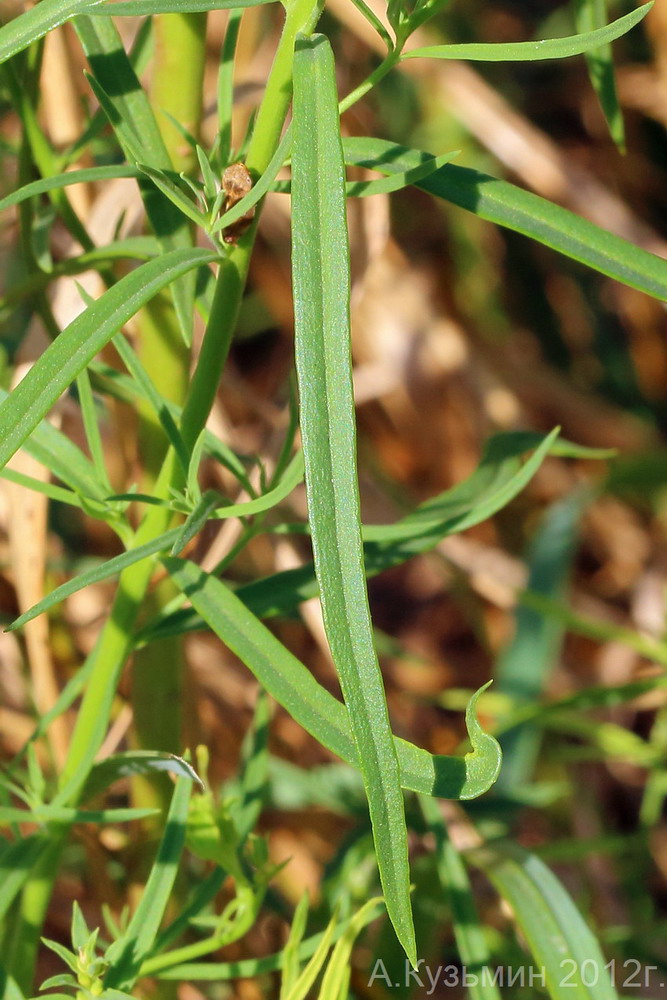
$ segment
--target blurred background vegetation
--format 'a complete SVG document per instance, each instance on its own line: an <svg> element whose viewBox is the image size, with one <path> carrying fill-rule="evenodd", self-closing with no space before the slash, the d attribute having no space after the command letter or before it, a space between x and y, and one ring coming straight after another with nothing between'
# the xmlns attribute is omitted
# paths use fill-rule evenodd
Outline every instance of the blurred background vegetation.
<svg viewBox="0 0 667 1000"><path fill-rule="evenodd" d="M534 713L505 736L506 764L497 789L466 810L489 833L509 831L552 864L613 953L657 965L666 972L667 826L663 816L667 746L665 603L667 492L667 324L664 305L539 246L413 189L353 202L349 214L353 267L352 311L364 518L384 522L472 473L487 437L502 429L561 430L572 442L618 450L609 462L548 459L525 493L492 520L371 581L371 600L395 731L437 753L456 753L464 734L460 712L468 692L492 677L497 681L481 702L483 724L499 733ZM505 177L662 256L667 256L667 6L657 3L641 27L614 44L627 153L613 145L582 59L514 65L407 61L343 119L348 135L374 135L437 153L460 148L456 163ZM216 428L239 453L275 458L287 423L292 344L288 200L275 193L267 198L238 331L214 415ZM277 769L263 824L275 860L291 859L276 877L273 906L249 937L258 955L284 942L282 913L307 888L316 902L343 864L359 865L370 849L360 806L344 815L293 791L293 773ZM6 621L78 570L117 551L118 540L101 523L3 483L0 494L0 612ZM0 634L0 741L6 757L17 751L57 691L91 648L108 608L112 583L81 591L22 635ZM201 632L185 641L190 676L187 743L210 746L212 783L233 777L257 692L246 670L211 636ZM50 911L48 937L66 938L74 897L94 914L102 901L119 904L138 872L138 830L79 828ZM573 9L553 0L455 0L416 41L513 41L574 33ZM44 44L39 129L56 154L71 149L95 112L83 78L84 60L68 26L51 33ZM0 221L1 307L0 369L5 388L48 342L36 308L38 292L27 289L15 214L9 211ZM273 56L281 18L277 4L245 10L236 65L235 146L241 143ZM142 230L141 207L133 180L73 188L71 198L97 244ZM377 60L376 37L349 0L330 0L321 23L336 51L341 95L363 80ZM336 689L316 604L306 604L300 619L276 624L278 633L332 691ZM119 404L106 412L103 428L112 483L119 489L136 480L140 458L130 413ZM305 540L263 536L250 544L234 567L238 579L251 579L308 559ZM304 769L330 762L330 756L280 710L272 726L272 753ZM0 77L0 196L13 189L21 127ZM457 961L442 902L431 895L416 851L417 921L437 929L440 958ZM80 250L44 201L40 264L49 271ZM215 138L215 74L227 14L210 14L203 144ZM211 567L233 544L238 528L232 520L208 526L192 555ZM46 292L61 327L82 308L74 279L53 277ZM480 882L481 905L499 950L509 948L508 916ZM118 151L104 126L73 164L109 163ZM133 724L124 685L106 750L124 745ZM77 407L64 399L54 418L82 445ZM151 41L139 35L139 64L145 81L151 78ZM264 995L262 983L243 981L235 989L246 1000ZM61 760L70 718L54 732L53 757ZM136 42L139 18L118 20L128 46ZM93 270L76 277L92 295L101 289ZM209 467L210 486L228 488L223 471ZM306 507L298 490L287 501L300 520ZM247 941L226 950L229 960L249 952ZM183 1000L203 995L190 985L181 987ZM21 5L3 0L5 19ZM355 983L359 996L380 990Z"/></svg>

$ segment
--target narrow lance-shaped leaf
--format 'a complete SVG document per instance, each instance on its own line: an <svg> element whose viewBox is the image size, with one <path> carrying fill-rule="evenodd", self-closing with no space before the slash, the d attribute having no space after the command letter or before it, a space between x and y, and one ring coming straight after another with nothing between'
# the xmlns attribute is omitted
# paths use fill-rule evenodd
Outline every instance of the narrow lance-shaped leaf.
<svg viewBox="0 0 667 1000"><path fill-rule="evenodd" d="M26 451L78 494L100 500L105 496L104 484L98 482L92 463L74 443L48 421L44 420L40 422L25 445ZM0 388L0 404L4 403L10 395L4 390Z"/></svg>
<svg viewBox="0 0 667 1000"><path fill-rule="evenodd" d="M590 81L597 95L608 125L611 136L621 152L625 152L625 135L623 115L618 98L611 45L607 43L585 53ZM604 24L607 18L607 6L605 0L575 0L574 7L577 29L582 32L598 28Z"/></svg>
<svg viewBox="0 0 667 1000"><path fill-rule="evenodd" d="M419 187L482 218L523 234L623 283L662 300L667 299L667 261L649 252L569 211L519 187L474 170L449 164L417 183ZM429 154L374 138L353 138L344 140L346 163L367 166L387 174L400 173L422 162Z"/></svg>
<svg viewBox="0 0 667 1000"><path fill-rule="evenodd" d="M23 380L0 406L0 469L6 464L69 385L119 329L127 321L163 287L194 268L211 262L217 258L214 253L196 248L172 251L158 259L147 262L122 279L68 326L39 359Z"/></svg>
<svg viewBox="0 0 667 1000"><path fill-rule="evenodd" d="M56 588L7 626L4 631L12 631L21 627L63 600L87 586L97 583L119 574L129 566L170 548L181 533L182 528L175 528L144 544L128 550L80 574Z"/></svg>
<svg viewBox="0 0 667 1000"><path fill-rule="evenodd" d="M484 977L484 969L490 965L491 961L485 930L481 923L473 895L472 889L463 860L449 838L447 828L437 802L430 797L419 796L419 805L435 841L435 864L438 877L451 909L454 934L462 966L471 972L469 991L470 1000L502 1000L497 984Z"/></svg>
<svg viewBox="0 0 667 1000"><path fill-rule="evenodd" d="M101 0L41 0L40 3L30 8L0 28L0 64L6 60L41 38L51 30L64 23L75 15L83 13L103 1Z"/></svg>
<svg viewBox="0 0 667 1000"><path fill-rule="evenodd" d="M223 582L186 560L164 557L162 561L176 583L217 636L242 660L270 695L286 709L299 724L333 752L352 765L359 767L358 750L351 733L349 716L344 705L317 682L310 671L282 644ZM463 757L433 755L409 742L393 737L400 766L400 780L403 788L443 798L470 799L481 795L491 787L498 775L501 759L500 749L496 740L482 730L476 717L476 703L484 687L471 698L466 711L466 722L472 750Z"/></svg>
<svg viewBox="0 0 667 1000"><path fill-rule="evenodd" d="M94 183L104 180L122 178L136 178L141 172L134 167L127 165L112 165L110 166L95 167L72 171L54 176L41 179L22 186L0 200L0 212L35 196L72 185L85 182Z"/></svg>
<svg viewBox="0 0 667 1000"><path fill-rule="evenodd" d="M549 436L545 438L526 432L511 432L492 437L487 443L479 466L468 479L423 504L393 526L362 526L367 577L404 562L413 555L430 550L445 536L479 523L494 514L513 499L527 484L540 466L547 453L568 457L609 458L609 453L594 449L586 449ZM240 587L236 593L259 618L266 618L292 611L301 602L319 594L313 564L309 563L297 569L284 571ZM143 628L137 638L142 642L206 627L194 609L185 609L159 616ZM522 465L520 456L530 448L536 448L534 454ZM423 521L436 518L436 511L439 518L436 528Z"/></svg>
<svg viewBox="0 0 667 1000"><path fill-rule="evenodd" d="M416 947L411 910L407 834L398 762L390 728L382 678L374 646L365 580L359 506L349 321L349 249L346 224L345 183L333 55L326 37L318 35L297 41L294 64L292 188L293 272L296 360L309 517L326 633L349 714L368 800L380 875L389 914L399 939L412 963L416 963Z"/></svg>
<svg viewBox="0 0 667 1000"><path fill-rule="evenodd" d="M120 2L105 3L95 9L94 13L103 16L133 16L172 13L190 13L205 12L215 10L230 10L266 4L275 0L120 0Z"/></svg>
<svg viewBox="0 0 667 1000"><path fill-rule="evenodd" d="M181 757L167 752L142 750L114 754L95 764L89 773L79 797L79 802L85 802L104 791L118 779L132 775L151 773L153 771L167 771L178 777L186 777L204 790L204 784L190 763Z"/></svg>
<svg viewBox="0 0 667 1000"><path fill-rule="evenodd" d="M128 159L140 161L157 170L172 169L172 164L152 108L127 55L115 25L110 21L81 17L75 23L75 29L90 64L92 75L90 81ZM150 183L139 182L140 188L150 223L164 252L192 246L191 227L182 214ZM174 283L171 292L180 328L186 343L190 343L195 293L195 274L188 273Z"/></svg>
<svg viewBox="0 0 667 1000"><path fill-rule="evenodd" d="M437 45L414 49L402 54L401 59L416 58L465 59L477 61L531 61L569 57L585 53L606 44L623 35L643 19L653 5L652 1L609 24L588 32L561 38L513 43L472 43Z"/></svg>
<svg viewBox="0 0 667 1000"><path fill-rule="evenodd" d="M612 984L608 966L595 937L560 881L540 859L515 844L503 842L466 852L466 858L485 873L501 896L511 907L514 916L527 942L540 975L544 975L548 992L554 1000L616 1000L618 995Z"/></svg>
<svg viewBox="0 0 667 1000"><path fill-rule="evenodd" d="M504 648L496 663L495 675L498 685L497 691L520 703L539 704L554 667L559 661L559 652L565 633L564 623L520 604L515 613L516 630L513 639ZM592 499L588 491L578 491L555 504L544 515L526 558L529 570L528 591L557 598L563 595L575 551L578 524L585 505ZM505 737L506 765L499 779L499 794L517 794L531 781L539 750L541 736L536 728L529 725L514 730Z"/></svg>
<svg viewBox="0 0 667 1000"><path fill-rule="evenodd" d="M188 777L180 777L176 783L157 857L151 871L140 901L122 937L111 945L105 956L112 966L105 982L105 986L127 988L132 986L138 975L141 964L149 953L157 936L162 919L174 886L180 858L185 842L185 831L192 783Z"/></svg>

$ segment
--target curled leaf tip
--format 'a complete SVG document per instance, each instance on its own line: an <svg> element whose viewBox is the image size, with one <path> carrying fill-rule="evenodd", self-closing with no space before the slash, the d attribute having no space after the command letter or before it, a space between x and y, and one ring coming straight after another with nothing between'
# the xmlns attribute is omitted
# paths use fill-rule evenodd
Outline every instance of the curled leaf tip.
<svg viewBox="0 0 667 1000"><path fill-rule="evenodd" d="M472 748L465 756L466 770L466 778L459 797L463 799L475 798L488 790L497 780L502 761L502 751L499 743L492 735L484 731L477 717L476 706L481 695L493 682L489 681L472 695L466 709L466 725Z"/></svg>

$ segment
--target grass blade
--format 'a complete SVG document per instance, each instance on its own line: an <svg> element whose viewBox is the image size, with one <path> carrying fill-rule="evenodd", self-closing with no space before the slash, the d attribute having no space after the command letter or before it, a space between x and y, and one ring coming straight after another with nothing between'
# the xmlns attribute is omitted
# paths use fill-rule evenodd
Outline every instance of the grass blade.
<svg viewBox="0 0 667 1000"><path fill-rule="evenodd" d="M33 865L44 846L45 838L40 834L33 834L17 840L13 843L4 847L0 856L0 918L4 917L29 875Z"/></svg>
<svg viewBox="0 0 667 1000"><path fill-rule="evenodd" d="M4 466L58 399L61 394L119 329L149 300L160 290L188 271L216 260L215 253L195 248L172 251L158 259L147 262L123 278L69 325L51 345L7 399L0 406L0 468Z"/></svg>
<svg viewBox="0 0 667 1000"><path fill-rule="evenodd" d="M516 844L503 843L466 852L466 858L483 871L503 898L510 904L516 920L529 946L539 973L544 972L548 991L553 1000L618 1000L598 942L562 884L542 861Z"/></svg>
<svg viewBox="0 0 667 1000"><path fill-rule="evenodd" d="M169 772L178 777L186 777L204 790L203 783L190 763L179 756L167 752L143 750L118 753L106 758L93 766L86 779L80 795L80 801L85 802L103 792L112 784L123 777L138 774L146 774L152 771Z"/></svg>
<svg viewBox="0 0 667 1000"><path fill-rule="evenodd" d="M478 61L530 61L563 58L585 53L607 44L623 35L643 19L654 4L649 2L609 24L581 34L561 38L513 43L473 43L438 45L414 49L402 54L401 59L416 58L463 59Z"/></svg>
<svg viewBox="0 0 667 1000"><path fill-rule="evenodd" d="M599 227L577 215L519 187L474 170L449 164L418 183L419 187L480 217L530 237L604 274L661 300L667 299L667 261ZM356 138L344 141L346 162L370 167L388 174L402 172L424 161L428 154L378 139Z"/></svg>
<svg viewBox="0 0 667 1000"><path fill-rule="evenodd" d="M294 65L292 188L293 268L296 356L309 519L326 632L350 718L369 805L381 881L390 918L409 960L416 963L416 948L409 893L410 881L406 825L398 762L390 727L383 684L373 640L364 569L356 463L356 439L352 385L349 318L350 277L345 198L345 181L333 55L326 37L318 35L297 42Z"/></svg>
<svg viewBox="0 0 667 1000"><path fill-rule="evenodd" d="M104 986L126 988L131 986L138 975L142 961L148 956L157 936L164 912L172 892L180 858L185 842L185 830L192 782L188 777L182 777L176 782L160 847L140 901L123 936L108 949L106 957L112 964Z"/></svg>
<svg viewBox="0 0 667 1000"><path fill-rule="evenodd" d="M22 186L0 200L0 212L18 204L35 196L78 183L96 183L103 180L122 178L134 178L140 176L140 171L133 166L125 165L112 165L77 170L38 180Z"/></svg>
<svg viewBox="0 0 667 1000"><path fill-rule="evenodd" d="M84 810L71 807L63 807L55 805L46 805L30 810L24 810L12 807L0 807L0 825L5 825L24 822L39 823L56 823L68 825L74 823L100 823L129 822L156 814L157 810L150 808L125 808L94 810Z"/></svg>
<svg viewBox="0 0 667 1000"><path fill-rule="evenodd" d="M242 16L242 9L233 9L229 14L224 38L221 50L217 84L218 128L218 144L217 149L218 161L220 165L228 164L231 158L232 116L234 101L234 72L235 56Z"/></svg>
<svg viewBox="0 0 667 1000"><path fill-rule="evenodd" d="M607 43L587 52L586 57L590 81L597 95L611 135L620 152L625 152L625 135L623 115L618 98L611 45ZM577 29L583 32L598 28L605 23L607 15L605 0L575 0L574 9Z"/></svg>
<svg viewBox="0 0 667 1000"><path fill-rule="evenodd" d="M97 583L119 574L126 568L161 551L168 550L181 533L181 528L175 528L142 545L128 550L82 573L54 589L40 601L18 617L6 627L4 631L13 631L23 626L58 603L87 586Z"/></svg>
<svg viewBox="0 0 667 1000"><path fill-rule="evenodd" d="M517 702L532 705L539 703L548 679L557 661L565 630L562 622L539 613L521 604L515 615L516 631L513 639L504 649L496 666L495 675L498 684L493 693L505 694ZM527 561L529 568L528 591L555 599L563 597L575 550L579 520L589 495L579 492L553 505L547 512L531 546ZM507 762L500 776L497 792L514 794L531 781L541 739L539 731L528 724L507 734L503 745Z"/></svg>
<svg viewBox="0 0 667 1000"><path fill-rule="evenodd" d="M420 796L419 802L423 815L435 839L436 866L440 883L447 896L451 908L454 933L461 963L477 980L471 978L469 988L471 1000L501 1000L501 996L497 985L479 976L480 972L491 963L485 932L480 921L467 872L460 855L449 838L447 829L438 805L432 798Z"/></svg>
<svg viewBox="0 0 667 1000"><path fill-rule="evenodd" d="M44 0L0 28L0 64L41 38L51 30L78 14L86 12L92 7L102 2L102 0Z"/></svg>
<svg viewBox="0 0 667 1000"><path fill-rule="evenodd" d="M275 0L121 0L121 2L104 4L92 12L101 16L130 16L149 15L169 13L190 13L205 12L215 10L230 10L267 4Z"/></svg>
<svg viewBox="0 0 667 1000"><path fill-rule="evenodd" d="M25 448L28 453L47 468L59 479L78 494L100 500L105 498L105 486L97 480L92 464L82 451L64 434L45 419L39 423L25 444ZM0 388L0 403L4 403L10 394Z"/></svg>

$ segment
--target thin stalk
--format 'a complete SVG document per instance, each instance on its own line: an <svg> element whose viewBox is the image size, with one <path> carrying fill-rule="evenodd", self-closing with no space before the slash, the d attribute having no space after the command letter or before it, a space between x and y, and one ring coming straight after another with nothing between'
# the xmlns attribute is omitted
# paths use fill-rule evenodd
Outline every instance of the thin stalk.
<svg viewBox="0 0 667 1000"><path fill-rule="evenodd" d="M339 113L342 114L363 97L387 75L394 67L400 59L400 48L397 47L389 52L387 55L371 74L349 94L339 102Z"/></svg>
<svg viewBox="0 0 667 1000"><path fill-rule="evenodd" d="M206 13L161 15L154 20L155 58L151 97L168 154L176 171L192 173L196 165L196 156L191 146L170 120L169 115L194 136L198 133L203 107L203 82L206 53ZM137 650L133 663L132 701L135 739L139 748L178 753L182 750L182 698L184 663L181 637L175 636ZM139 315L139 357L159 393L171 402L182 405L187 394L191 353L185 343L170 294L166 292L155 297ZM168 446L163 429L149 403L143 401L138 404L140 454L143 473L141 488L147 493L153 490L166 456ZM166 814L173 786L166 775L137 776L133 782L133 798L137 806L157 806ZM172 596L168 587L155 592L150 598L155 611ZM155 826L155 819L145 821L149 828Z"/></svg>
<svg viewBox="0 0 667 1000"><path fill-rule="evenodd" d="M194 149L163 112L167 112L188 132L196 138L201 120L203 81L205 63L206 13L188 13L184 14L165 14L154 18L155 64L151 93L151 99L162 135L176 171L190 173L195 169L197 161Z"/></svg>
<svg viewBox="0 0 667 1000"><path fill-rule="evenodd" d="M152 575L154 560L146 560L129 567L122 574L110 617L103 629L95 653L95 663L88 688L82 702L60 786L63 799L74 800L104 738L119 677L132 648L132 633ZM187 445L192 445L205 425L227 355L245 283L256 226L256 221L220 269L213 304L199 360L183 412L181 431ZM322 0L294 0L287 14L283 30L251 140L247 160L249 168L261 173L269 163L278 144L291 99L292 56L297 33L312 33L320 13ZM60 852L55 850L49 858L48 878L40 876L24 891L19 932L23 945L20 979L24 983L31 978L38 940L53 886ZM135 544L146 542L166 530L171 514L155 506L146 515L135 537ZM157 496L166 497L170 487L182 485L183 473L172 448L168 453L155 486Z"/></svg>

